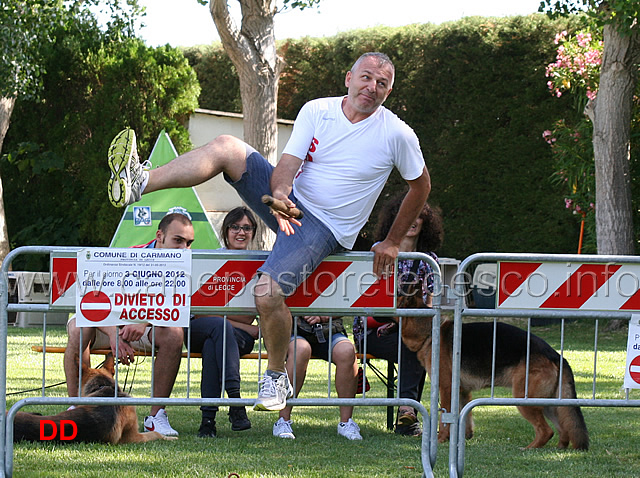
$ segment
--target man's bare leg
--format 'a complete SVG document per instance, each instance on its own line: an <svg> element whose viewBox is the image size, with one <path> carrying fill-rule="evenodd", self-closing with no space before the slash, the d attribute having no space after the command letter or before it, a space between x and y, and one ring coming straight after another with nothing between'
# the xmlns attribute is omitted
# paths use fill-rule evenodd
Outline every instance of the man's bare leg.
<svg viewBox="0 0 640 478"><path fill-rule="evenodd" d="M170 397L180 365L183 340L183 330L179 327L155 327L156 355L154 367L154 378L153 397ZM163 406L155 405L151 407L150 414L154 416ZM149 335L149 339L151 342L151 335Z"/></svg>
<svg viewBox="0 0 640 478"><path fill-rule="evenodd" d="M297 346L295 341L290 341L286 365L287 372L291 381L295 375L295 396L297 397L305 381L308 365L312 354L311 347L306 340L297 340ZM290 420L292 410L292 406L287 406L280 412L279 416L285 420ZM294 363L295 365L295 374L294 373Z"/></svg>
<svg viewBox="0 0 640 478"><path fill-rule="evenodd" d="M268 360L267 369L278 372L285 372L285 362L291 335L292 316L285 302L285 298L279 285L268 275L262 274L255 287L255 300L260 319L260 324L265 344L268 354Z"/></svg>
<svg viewBox="0 0 640 478"><path fill-rule="evenodd" d="M336 366L336 373L335 384L338 397L343 398L351 398L355 397L357 386L357 363L355 359L355 352L353 344L349 341L344 340L335 345L333 350L332 359ZM340 406L340 422L338 425L338 434L350 440L362 440L359 426L351 419L353 412L353 407Z"/></svg>
<svg viewBox="0 0 640 478"><path fill-rule="evenodd" d="M356 393L357 385L357 363L355 359L355 351L352 342L346 340L342 340L334 346L332 353L332 362L336 365L335 380L335 386L339 398L354 398ZM340 406L340 422L346 422L353 416L353 407L347 406Z"/></svg>
<svg viewBox="0 0 640 478"><path fill-rule="evenodd" d="M67 325L68 340L64 355L63 363L67 386L68 396L73 397L78 396L78 379L79 361L78 363L80 340L80 334L81 328L76 326L76 319L72 318ZM84 364L90 368L90 352L89 345L93 340L96 333L94 328L84 328L82 331L82 359Z"/></svg>
<svg viewBox="0 0 640 478"><path fill-rule="evenodd" d="M149 180L143 193L147 193L158 190L170 188L189 187L200 184L216 176L222 172L226 173L233 181L239 180L246 169L246 144L238 138L228 135L222 135L205 145L186 153L176 158L165 165L149 171Z"/></svg>
<svg viewBox="0 0 640 478"><path fill-rule="evenodd" d="M278 411L283 409L286 405L286 399L291 397L293 393L285 368L285 361L291 334L292 317L289 310L284 301L285 298L279 285L270 277L266 274L262 274L258 280L254 292L256 307L260 316L260 323L268 356L267 369L260 383L261 385L255 405L253 410L267 410Z"/></svg>

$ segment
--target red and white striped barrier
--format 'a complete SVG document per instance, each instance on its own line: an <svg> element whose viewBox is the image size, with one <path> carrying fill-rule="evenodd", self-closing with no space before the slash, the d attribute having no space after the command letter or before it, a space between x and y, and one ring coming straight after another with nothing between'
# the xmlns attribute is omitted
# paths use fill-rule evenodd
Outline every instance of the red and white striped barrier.
<svg viewBox="0 0 640 478"><path fill-rule="evenodd" d="M391 311L395 308L395 276L385 279L377 280L373 274L373 254L349 254L342 256L330 256L308 277L286 301L287 305L293 309L302 308L319 311L326 310L335 313L357 313L365 309L383 309ZM191 307L199 310L222 309L231 313L255 309L253 287L257 279L255 275L267 256L264 252L243 252L240 258L230 253L193 251L191 286ZM66 252L51 254L51 309L69 309L75 307L75 298L78 287L76 254Z"/></svg>
<svg viewBox="0 0 640 478"><path fill-rule="evenodd" d="M636 264L556 262L513 262L506 261L498 263L498 309L553 309L611 311L629 311L640 310L640 265Z"/></svg>

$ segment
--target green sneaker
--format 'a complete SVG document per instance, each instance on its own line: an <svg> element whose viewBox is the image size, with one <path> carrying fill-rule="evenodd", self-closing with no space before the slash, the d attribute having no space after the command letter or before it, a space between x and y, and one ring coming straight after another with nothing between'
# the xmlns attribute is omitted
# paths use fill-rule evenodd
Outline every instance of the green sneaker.
<svg viewBox="0 0 640 478"><path fill-rule="evenodd" d="M137 201L141 198L142 192L142 184L149 172L145 169L146 164L141 164L138 159L135 132L131 129L126 129L117 134L110 145L108 152L108 164L111 171L111 177L108 183L108 189L109 199L112 204L117 207L124 207Z"/></svg>

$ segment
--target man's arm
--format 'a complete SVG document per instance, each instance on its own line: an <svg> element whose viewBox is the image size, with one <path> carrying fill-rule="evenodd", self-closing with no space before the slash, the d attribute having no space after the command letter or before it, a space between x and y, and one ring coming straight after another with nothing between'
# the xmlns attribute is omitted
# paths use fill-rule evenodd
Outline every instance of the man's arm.
<svg viewBox="0 0 640 478"><path fill-rule="evenodd" d="M392 272L392 267L399 251L399 245L409 229L419 215L425 204L431 189L430 176L425 166L421 176L414 180L407 181L409 189L400 207L397 215L385 239L381 242L373 246L371 250L375 253L374 257L373 272L378 277L386 276Z"/></svg>
<svg viewBox="0 0 640 478"><path fill-rule="evenodd" d="M120 362L125 365L128 365L134 361L135 352L129 342L139 340L148 324L132 324L124 326L121 330L117 326L108 327L100 327L99 329L109 337L110 345L113 354L116 356L116 344L117 342L118 353L117 357ZM125 329L128 333L124 334ZM137 336L137 338L131 338Z"/></svg>
<svg viewBox="0 0 640 478"><path fill-rule="evenodd" d="M302 163L302 160L292 155L287 154L283 154L280 160L273 171L271 179L271 188L273 197L282 201L289 207L294 207L296 206L288 197L292 190L293 181ZM302 225L298 220L279 213L274 213L280 229L288 235L295 233L291 224Z"/></svg>
<svg viewBox="0 0 640 478"><path fill-rule="evenodd" d="M257 325L253 325L253 321L255 320L255 316L227 316L228 319L233 327L238 329L243 330L251 335L256 340L259 336L259 328Z"/></svg>

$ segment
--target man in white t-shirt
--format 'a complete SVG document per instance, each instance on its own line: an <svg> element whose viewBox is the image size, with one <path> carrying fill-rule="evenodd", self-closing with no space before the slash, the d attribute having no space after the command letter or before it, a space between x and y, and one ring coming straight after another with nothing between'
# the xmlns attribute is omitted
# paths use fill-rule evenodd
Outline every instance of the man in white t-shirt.
<svg viewBox="0 0 640 478"><path fill-rule="evenodd" d="M252 147L235 137L222 135L202 147L180 156L164 166L145 172L137 157L134 131L127 129L118 134L109 148L109 166L112 172L108 187L111 204L121 207L139 200L142 194L162 189L197 185L221 173L245 201L277 235L273 250L261 268L254 295L269 359L255 406L255 410L281 410L293 393L284 367L292 321L285 299L332 251L351 248L361 227L365 224L394 166L407 182L409 189L387 238L373 247L374 257L373 272L379 277L389 273L397 255L400 242L422 209L430 191L430 180L415 133L394 114L382 106L392 89L395 71L391 60L383 53L366 53L359 58L345 76L346 96L313 100L302 107L295 122L292 134L279 162L275 168ZM266 193L292 207L297 206L305 216L300 220L272 211L260 201Z"/></svg>

